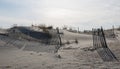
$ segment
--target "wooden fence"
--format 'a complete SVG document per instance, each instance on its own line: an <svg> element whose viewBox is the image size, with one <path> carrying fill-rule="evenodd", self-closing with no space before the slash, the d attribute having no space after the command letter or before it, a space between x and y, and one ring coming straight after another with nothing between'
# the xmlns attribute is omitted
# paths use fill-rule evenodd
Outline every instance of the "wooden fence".
<svg viewBox="0 0 120 69"><path fill-rule="evenodd" d="M114 55L107 45L107 44L104 32L102 27L99 29L92 29L93 37L93 44L94 48L95 48L102 59L104 61L110 61L117 60L118 61L117 57Z"/></svg>

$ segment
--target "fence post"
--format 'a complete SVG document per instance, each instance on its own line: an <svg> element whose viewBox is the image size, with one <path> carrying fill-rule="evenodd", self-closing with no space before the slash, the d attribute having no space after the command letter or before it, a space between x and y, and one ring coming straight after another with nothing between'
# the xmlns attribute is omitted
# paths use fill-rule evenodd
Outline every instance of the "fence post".
<svg viewBox="0 0 120 69"><path fill-rule="evenodd" d="M59 49L62 45L62 43L60 33L58 26L56 29L57 31L58 39L58 43L56 47L55 46L55 51L53 52L57 53Z"/></svg>
<svg viewBox="0 0 120 69"><path fill-rule="evenodd" d="M101 34L103 38L103 42L105 43L103 43L105 48L107 48L107 45L104 32L102 26L101 29L101 33L103 34Z"/></svg>
<svg viewBox="0 0 120 69"><path fill-rule="evenodd" d="M57 32L60 44L61 47L62 43L62 42L60 33L59 28L57 28Z"/></svg>
<svg viewBox="0 0 120 69"><path fill-rule="evenodd" d="M113 27L112 32L113 38L117 37L115 36L115 32L114 25L111 27Z"/></svg>

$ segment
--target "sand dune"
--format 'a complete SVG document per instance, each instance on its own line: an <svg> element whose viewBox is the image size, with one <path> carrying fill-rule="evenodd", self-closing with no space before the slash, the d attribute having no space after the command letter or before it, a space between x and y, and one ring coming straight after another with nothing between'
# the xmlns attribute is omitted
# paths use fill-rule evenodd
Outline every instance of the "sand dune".
<svg viewBox="0 0 120 69"><path fill-rule="evenodd" d="M77 39L79 43L77 45L76 43L66 44L59 49L58 53L54 53L55 47L55 45L48 45L38 42L34 41L20 40L12 39L8 37L6 37L0 36L0 69L120 69L120 63L116 61L110 62L104 62L100 57L96 51L84 51L83 48L92 47L92 35L82 34L74 33L63 30L62 30L64 34L63 33L62 38L63 42L65 42L69 40L71 42ZM120 61L120 50L119 46L120 38L120 31L118 31L116 32L118 36L117 39L113 38L109 39L110 38L107 38L107 42L109 47ZM7 44L8 40L9 42L10 40L12 41ZM59 54L62 57L58 57Z"/></svg>

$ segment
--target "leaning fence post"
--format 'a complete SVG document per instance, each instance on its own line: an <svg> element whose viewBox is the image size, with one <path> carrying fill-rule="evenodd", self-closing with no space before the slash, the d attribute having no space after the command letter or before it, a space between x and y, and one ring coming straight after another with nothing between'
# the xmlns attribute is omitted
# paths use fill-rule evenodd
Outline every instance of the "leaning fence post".
<svg viewBox="0 0 120 69"><path fill-rule="evenodd" d="M56 47L55 46L55 51L53 52L57 53L59 49L62 45L62 43L60 33L58 26L56 29L58 37L58 43Z"/></svg>
<svg viewBox="0 0 120 69"><path fill-rule="evenodd" d="M104 43L104 47L107 48L107 45L105 35L102 27L101 26L101 31Z"/></svg>
<svg viewBox="0 0 120 69"><path fill-rule="evenodd" d="M62 44L60 33L59 28L57 28L57 32L60 43L60 47Z"/></svg>

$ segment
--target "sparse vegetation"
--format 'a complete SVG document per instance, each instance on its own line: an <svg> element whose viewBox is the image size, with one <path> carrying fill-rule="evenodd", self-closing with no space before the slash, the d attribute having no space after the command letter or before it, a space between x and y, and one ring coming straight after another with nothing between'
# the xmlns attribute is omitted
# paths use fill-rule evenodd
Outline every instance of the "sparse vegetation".
<svg viewBox="0 0 120 69"><path fill-rule="evenodd" d="M76 39L75 38L75 43L78 44L78 40Z"/></svg>

